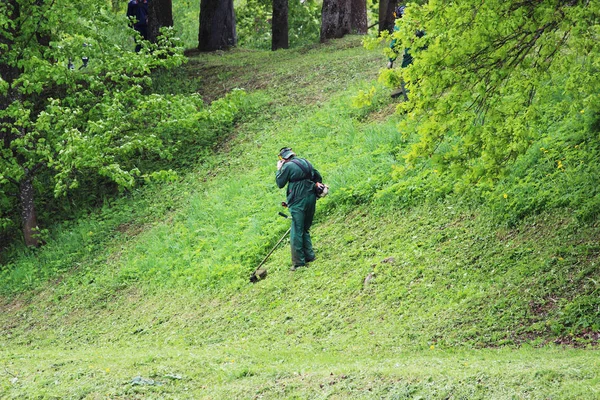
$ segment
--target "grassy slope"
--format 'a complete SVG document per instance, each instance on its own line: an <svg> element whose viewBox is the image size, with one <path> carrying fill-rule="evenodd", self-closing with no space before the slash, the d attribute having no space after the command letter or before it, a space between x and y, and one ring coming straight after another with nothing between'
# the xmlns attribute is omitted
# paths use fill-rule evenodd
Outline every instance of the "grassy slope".
<svg viewBox="0 0 600 400"><path fill-rule="evenodd" d="M495 228L486 212L461 205L460 199L398 211L389 204L363 202L366 182L381 180L395 162L392 149L404 146L396 132L392 105L383 94L368 111L350 108L351 98L358 88L368 88L382 62L380 54L362 51L356 37L309 49L268 53L242 51L193 57L182 74L205 77L200 91L210 101L234 87L246 87L259 112L241 122L223 153L208 159L174 185L152 188L132 199L131 210L142 204L169 204L173 207L146 206L162 214L138 212L115 232L91 232L109 236L108 244L79 262L75 271L31 291L2 299L0 354L0 397L173 398L596 398L600 389L597 351L539 345L555 339L551 332L560 312L582 286L593 284L598 230L575 226L568 212L540 215L511 230ZM283 245L268 262L269 277L255 286L247 283L248 274L287 228L287 222L275 216L283 194L273 187L275 155L281 145L290 145L313 162L332 186L332 195L321 202L313 234L319 260L308 269L289 272L289 249ZM68 240L59 238L43 251L58 253ZM131 385L135 376L154 379L159 384ZM197 81L180 77L181 91ZM362 281L372 271L376 278L366 285Z"/></svg>

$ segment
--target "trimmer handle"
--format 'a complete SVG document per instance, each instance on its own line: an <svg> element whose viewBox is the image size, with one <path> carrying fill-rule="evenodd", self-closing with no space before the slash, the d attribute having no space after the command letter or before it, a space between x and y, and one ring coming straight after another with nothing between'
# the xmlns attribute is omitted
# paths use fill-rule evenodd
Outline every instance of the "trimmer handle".
<svg viewBox="0 0 600 400"><path fill-rule="evenodd" d="M278 214L283 217L287 219L288 218L292 218L290 217L284 213L283 212L279 212Z"/></svg>

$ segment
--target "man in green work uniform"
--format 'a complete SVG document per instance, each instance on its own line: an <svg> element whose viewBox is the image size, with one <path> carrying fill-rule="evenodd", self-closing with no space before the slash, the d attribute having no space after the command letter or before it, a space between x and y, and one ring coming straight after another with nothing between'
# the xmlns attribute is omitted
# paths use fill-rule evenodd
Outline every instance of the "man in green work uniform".
<svg viewBox="0 0 600 400"><path fill-rule="evenodd" d="M316 202L315 184L322 184L322 176L307 160L297 157L291 148L285 147L280 150L277 166L276 181L279 188L283 188L287 183L287 203L292 217L291 236L291 242L292 270L304 266L315 259L315 257L309 232L314 217Z"/></svg>

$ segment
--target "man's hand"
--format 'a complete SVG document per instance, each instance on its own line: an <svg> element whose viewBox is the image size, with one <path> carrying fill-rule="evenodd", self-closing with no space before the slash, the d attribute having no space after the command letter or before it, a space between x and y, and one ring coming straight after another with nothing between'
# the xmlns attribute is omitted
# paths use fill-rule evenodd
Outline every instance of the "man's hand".
<svg viewBox="0 0 600 400"><path fill-rule="evenodd" d="M279 160L278 159L277 166L277 170L280 170L283 165L285 162L285 160L283 159Z"/></svg>

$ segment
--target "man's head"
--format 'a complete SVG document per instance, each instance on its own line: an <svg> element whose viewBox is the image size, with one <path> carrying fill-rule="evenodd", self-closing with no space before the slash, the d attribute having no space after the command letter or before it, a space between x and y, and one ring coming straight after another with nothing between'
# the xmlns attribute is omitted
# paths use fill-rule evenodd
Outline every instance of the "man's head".
<svg viewBox="0 0 600 400"><path fill-rule="evenodd" d="M403 5L398 5L394 11L394 17L397 19L402 18L403 14L404 16L405 7L407 6Z"/></svg>
<svg viewBox="0 0 600 400"><path fill-rule="evenodd" d="M295 155L295 154L290 147L284 147L280 149L279 155L278 155L280 159L288 159Z"/></svg>

